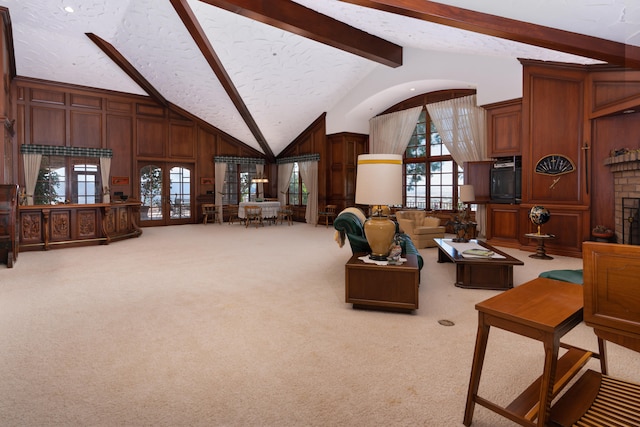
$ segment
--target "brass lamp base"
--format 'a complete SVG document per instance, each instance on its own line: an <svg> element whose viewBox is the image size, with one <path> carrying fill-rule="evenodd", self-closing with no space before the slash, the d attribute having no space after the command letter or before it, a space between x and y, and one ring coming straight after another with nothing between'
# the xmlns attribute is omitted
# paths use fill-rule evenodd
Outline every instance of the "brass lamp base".
<svg viewBox="0 0 640 427"><path fill-rule="evenodd" d="M386 216L371 216L364 224L364 229L366 238L372 251L370 257L375 260L386 260L396 231L396 224Z"/></svg>

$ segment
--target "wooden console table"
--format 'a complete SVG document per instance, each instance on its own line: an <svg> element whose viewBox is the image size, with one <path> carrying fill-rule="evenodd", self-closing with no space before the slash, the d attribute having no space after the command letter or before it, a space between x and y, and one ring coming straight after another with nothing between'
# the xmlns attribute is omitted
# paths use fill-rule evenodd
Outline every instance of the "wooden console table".
<svg viewBox="0 0 640 427"><path fill-rule="evenodd" d="M355 307L372 307L410 311L418 309L419 305L418 294L420 273L416 255L410 254L402 255L408 261L401 265L391 265L383 266L364 262L358 258L367 255L364 252L353 255L345 267L345 292L346 302L351 304Z"/></svg>
<svg viewBox="0 0 640 427"><path fill-rule="evenodd" d="M477 335L470 380L463 423L466 427L471 425L475 404L479 404L523 426L545 426L549 416L551 401L579 371L591 357L600 357L592 352L560 343L560 339L583 320L583 289L580 285L543 278L537 278L513 289L476 304L479 315ZM543 342L545 358L542 375L506 407L502 407L479 396L478 392L489 332L491 325L496 327ZM569 349L558 361L559 346Z"/></svg>
<svg viewBox="0 0 640 427"><path fill-rule="evenodd" d="M513 266L525 264L523 262L501 251L482 241L473 240L469 241L504 257L499 259L475 258L466 258L456 249L451 245L452 239L447 239L433 238L438 248L438 262L453 262L456 267L456 280L455 285L462 288L482 289L505 290L513 287Z"/></svg>

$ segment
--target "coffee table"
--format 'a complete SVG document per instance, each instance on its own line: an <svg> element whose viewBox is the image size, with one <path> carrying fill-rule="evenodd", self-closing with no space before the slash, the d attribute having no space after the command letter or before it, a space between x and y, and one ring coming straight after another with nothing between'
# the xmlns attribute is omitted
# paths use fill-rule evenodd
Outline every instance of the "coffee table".
<svg viewBox="0 0 640 427"><path fill-rule="evenodd" d="M456 280L455 285L462 288L504 290L513 288L513 266L524 265L523 262L493 247L485 242L477 240L470 240L470 242L498 254L501 258L465 258L453 245L457 245L450 239L433 238L438 248L438 262L453 262L456 267Z"/></svg>

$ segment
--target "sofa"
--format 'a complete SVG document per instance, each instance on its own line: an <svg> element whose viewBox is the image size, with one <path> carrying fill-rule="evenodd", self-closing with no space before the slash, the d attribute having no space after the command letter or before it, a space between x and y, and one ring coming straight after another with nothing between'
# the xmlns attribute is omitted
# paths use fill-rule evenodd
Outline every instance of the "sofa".
<svg viewBox="0 0 640 427"><path fill-rule="evenodd" d="M440 225L440 219L429 215L423 210L396 211L396 217L400 230L409 236L418 249L436 246L434 238L444 238L445 232L445 227Z"/></svg>
<svg viewBox="0 0 640 427"><path fill-rule="evenodd" d="M338 214L333 223L336 233L335 238L341 248L347 239L353 254L358 253L370 253L371 250L366 238L363 225L366 219L364 213L358 208L347 208ZM423 258L409 236L403 233L398 233L403 252L403 254L412 254L416 255L419 269L421 270L424 264Z"/></svg>

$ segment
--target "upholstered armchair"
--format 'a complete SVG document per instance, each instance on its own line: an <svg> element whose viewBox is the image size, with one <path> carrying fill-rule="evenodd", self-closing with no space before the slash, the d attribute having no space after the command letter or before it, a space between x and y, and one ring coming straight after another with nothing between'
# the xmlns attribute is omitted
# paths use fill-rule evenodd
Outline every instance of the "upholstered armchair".
<svg viewBox="0 0 640 427"><path fill-rule="evenodd" d="M409 236L417 248L435 247L434 238L444 238L445 231L445 227L440 225L440 219L435 217L429 216L425 211L419 210L413 211L400 211L396 212L396 217L400 230Z"/></svg>
<svg viewBox="0 0 640 427"><path fill-rule="evenodd" d="M336 230L335 239L341 248L344 244L347 239L353 254L358 253L370 253L371 249L366 239L363 225L366 220L366 216L359 208L351 207L344 210L338 214L334 221L333 225ZM403 253L414 254L417 256L418 266L421 271L424 264L423 259L409 236L405 234L401 233L399 235Z"/></svg>

